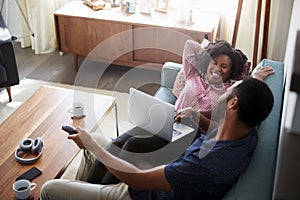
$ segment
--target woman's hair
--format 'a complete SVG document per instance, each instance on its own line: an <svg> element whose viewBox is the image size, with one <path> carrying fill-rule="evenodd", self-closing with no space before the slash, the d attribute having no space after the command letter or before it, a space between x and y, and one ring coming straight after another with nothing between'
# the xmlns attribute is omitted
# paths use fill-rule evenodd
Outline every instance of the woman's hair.
<svg viewBox="0 0 300 200"><path fill-rule="evenodd" d="M272 109L274 101L273 95L269 87L264 82L254 78L246 77L240 84L233 88L231 95L229 95L228 99L235 96L238 97L239 101L238 117L240 121L241 121L250 127L254 127L257 124L261 122L268 116Z"/></svg>
<svg viewBox="0 0 300 200"><path fill-rule="evenodd" d="M207 51L203 51L198 54L196 54L196 65L201 67L202 72L206 73L206 71L210 62L215 58L220 55L224 54L230 57L231 59L232 65L231 70L231 74L228 79L233 79L239 77L243 69L243 67L244 63L248 60L246 56L241 50L232 48L230 44L227 41L223 40L218 40L214 43L210 43L205 49Z"/></svg>

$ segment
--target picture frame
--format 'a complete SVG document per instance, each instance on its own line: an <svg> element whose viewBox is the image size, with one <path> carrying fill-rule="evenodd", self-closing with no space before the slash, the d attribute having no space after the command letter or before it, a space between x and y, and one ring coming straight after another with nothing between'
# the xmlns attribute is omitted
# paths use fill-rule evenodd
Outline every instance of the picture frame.
<svg viewBox="0 0 300 200"><path fill-rule="evenodd" d="M151 14L152 2L152 0L140 0L140 12L143 13L147 14Z"/></svg>
<svg viewBox="0 0 300 200"><path fill-rule="evenodd" d="M154 10L161 12L165 12L166 13L168 9L169 0L155 0L154 5Z"/></svg>

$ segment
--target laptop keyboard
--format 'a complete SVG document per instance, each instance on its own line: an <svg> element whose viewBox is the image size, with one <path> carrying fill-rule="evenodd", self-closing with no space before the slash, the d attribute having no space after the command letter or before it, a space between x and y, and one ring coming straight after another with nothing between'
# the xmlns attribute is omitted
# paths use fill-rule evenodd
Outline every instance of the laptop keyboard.
<svg viewBox="0 0 300 200"><path fill-rule="evenodd" d="M183 132L181 132L177 130L173 129L173 137L175 137L181 134Z"/></svg>

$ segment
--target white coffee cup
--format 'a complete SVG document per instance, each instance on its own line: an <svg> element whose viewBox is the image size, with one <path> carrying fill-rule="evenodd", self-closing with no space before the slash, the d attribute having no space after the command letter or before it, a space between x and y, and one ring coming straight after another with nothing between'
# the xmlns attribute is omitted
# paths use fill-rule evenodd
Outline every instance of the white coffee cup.
<svg viewBox="0 0 300 200"><path fill-rule="evenodd" d="M70 113L71 113L72 117L82 117L84 114L84 107L82 103L80 102L74 102L73 105L74 106L67 111Z"/></svg>
<svg viewBox="0 0 300 200"><path fill-rule="evenodd" d="M25 179L21 179L17 181L13 184L13 189L15 192L16 198L19 199L26 199L30 197L32 190L34 190L35 189L37 185L36 183L32 183L29 181Z"/></svg>

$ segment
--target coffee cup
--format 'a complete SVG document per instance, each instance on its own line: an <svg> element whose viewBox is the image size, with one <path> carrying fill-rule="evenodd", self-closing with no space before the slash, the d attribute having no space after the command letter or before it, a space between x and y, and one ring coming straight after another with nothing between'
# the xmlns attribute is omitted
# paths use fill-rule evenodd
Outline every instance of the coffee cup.
<svg viewBox="0 0 300 200"><path fill-rule="evenodd" d="M82 103L80 102L74 102L73 105L74 106L67 111L72 114L70 115L73 117L78 117L76 118L84 116L84 107Z"/></svg>
<svg viewBox="0 0 300 200"><path fill-rule="evenodd" d="M17 199L26 199L30 197L31 195L32 189L33 191L36 187L37 186L36 183L32 183L29 181L25 179L21 179L17 181L13 184L13 189L15 193Z"/></svg>

